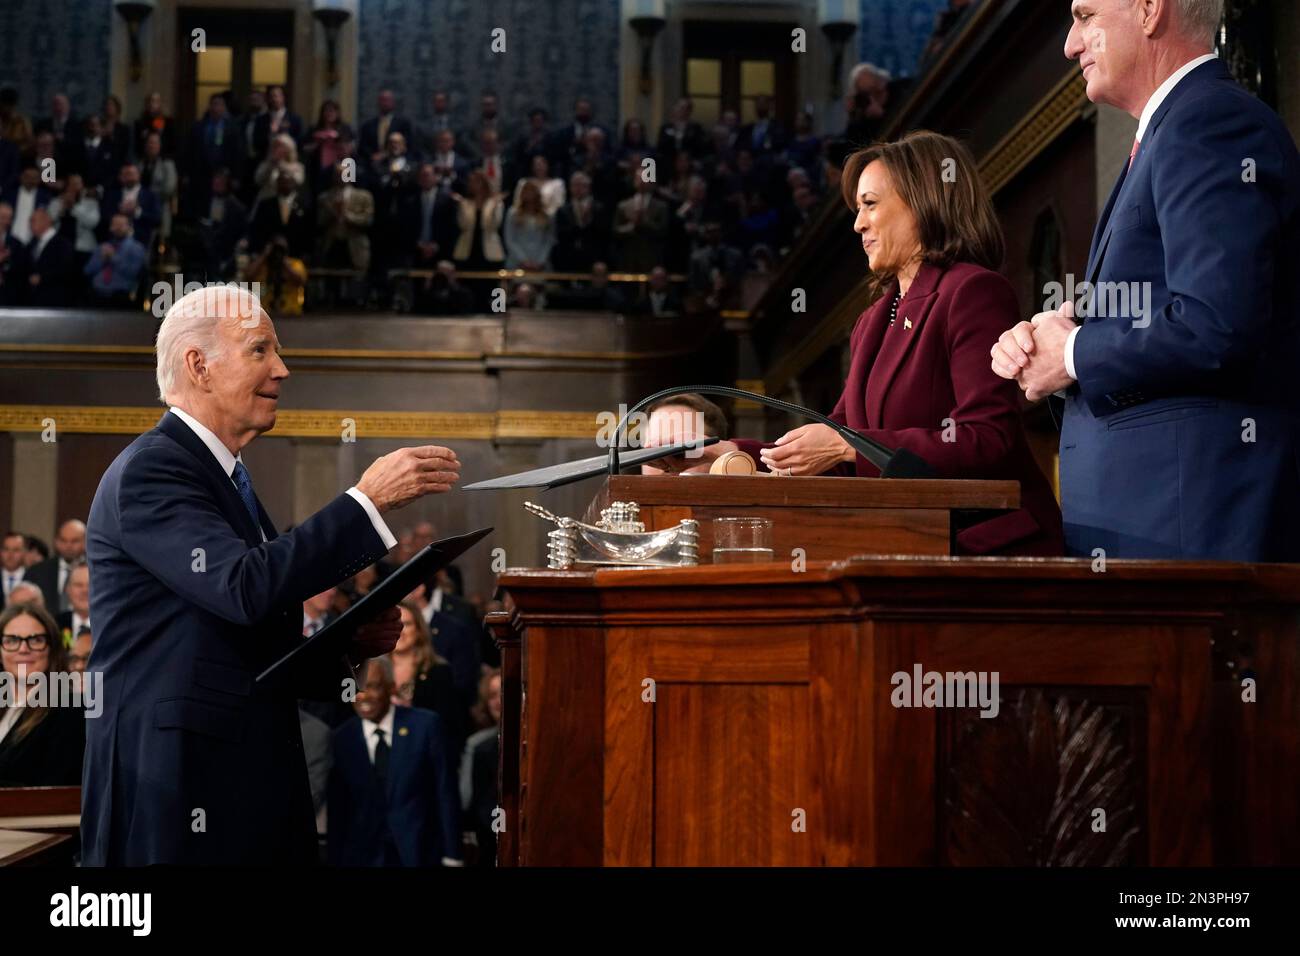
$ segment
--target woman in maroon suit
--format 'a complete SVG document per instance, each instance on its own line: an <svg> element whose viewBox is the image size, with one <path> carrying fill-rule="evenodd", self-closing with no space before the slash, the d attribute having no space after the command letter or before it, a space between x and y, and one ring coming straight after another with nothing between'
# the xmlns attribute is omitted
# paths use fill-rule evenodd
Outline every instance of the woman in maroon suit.
<svg viewBox="0 0 1300 956"><path fill-rule="evenodd" d="M855 152L845 163L841 186L881 296L860 317L851 335L851 364L844 391L830 417L890 447L903 447L920 456L943 478L1019 480L1022 507L963 529L957 536L958 554L1062 555L1061 515L1054 494L1028 448L1015 384L994 374L988 361L989 346L1020 319L1014 289L999 272L1005 245L992 205L968 151L954 139L920 130L896 141ZM778 476L838 473L875 477L879 471L823 424L808 424L787 433L760 452L763 464Z"/></svg>

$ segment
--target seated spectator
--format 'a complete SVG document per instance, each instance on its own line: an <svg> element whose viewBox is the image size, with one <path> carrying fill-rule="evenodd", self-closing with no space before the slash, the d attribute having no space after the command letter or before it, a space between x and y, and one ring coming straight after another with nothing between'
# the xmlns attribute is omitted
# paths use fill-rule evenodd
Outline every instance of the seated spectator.
<svg viewBox="0 0 1300 956"><path fill-rule="evenodd" d="M473 125L462 132L460 144L463 151L470 155L476 164L485 158L483 134L490 132L499 156L504 159L505 147L513 141L513 133L506 120L501 117L499 111L499 99L493 91L483 91L480 96L480 115ZM500 185L498 191L508 192L513 184Z"/></svg>
<svg viewBox="0 0 1300 956"><path fill-rule="evenodd" d="M769 95L759 95L754 98L755 121L741 127L738 136L739 143L757 155L768 156L785 150L788 139L787 133L781 122L771 116L772 103Z"/></svg>
<svg viewBox="0 0 1300 956"><path fill-rule="evenodd" d="M662 261L669 222L668 206L654 196L654 184L641 174L634 177L635 195L618 204L612 232L616 247L617 265L622 272L646 273Z"/></svg>
<svg viewBox="0 0 1300 956"><path fill-rule="evenodd" d="M602 261L597 261L592 264L590 282L576 282L565 288L557 290L549 296L548 303L551 307L578 310L605 311L620 313L626 308L626 301L622 294L609 282L607 264Z"/></svg>
<svg viewBox="0 0 1300 956"><path fill-rule="evenodd" d="M340 145L341 141L352 138L352 129L341 119L341 109L337 101L330 99L322 103L316 124L309 133L303 147L304 164L310 167L311 184L314 191L321 191L333 176L336 166L344 156Z"/></svg>
<svg viewBox="0 0 1300 956"><path fill-rule="evenodd" d="M286 90L282 85L274 84L267 87L266 94L267 111L259 115L254 124L253 145L256 156L265 158L268 154L271 142L282 136L287 136L295 147L295 159L297 146L302 143L304 136L304 125L301 117L288 108Z"/></svg>
<svg viewBox="0 0 1300 956"><path fill-rule="evenodd" d="M499 745L501 712L501 673L495 668L484 674L480 682L479 701L476 710L481 727L466 740L460 766L459 789L466 828L474 833L478 851L478 866L489 867L495 865L496 835L493 825L499 804L498 781Z"/></svg>
<svg viewBox="0 0 1300 956"><path fill-rule="evenodd" d="M468 715L456 691L449 663L437 653L432 643L429 626L416 604L405 600L399 606L403 631L390 655L393 665L395 686L392 701L395 705L425 709L438 714L445 734L449 753L459 754L467 733L466 724Z"/></svg>
<svg viewBox="0 0 1300 956"><path fill-rule="evenodd" d="M146 142L150 134L157 134L159 138L160 155L172 159L176 157L177 143L175 119L165 114L162 93L152 92L147 97L140 116L134 123L134 148L137 155L143 156L146 152Z"/></svg>
<svg viewBox="0 0 1300 956"><path fill-rule="evenodd" d="M657 147L660 157L667 162L672 162L677 152L685 152L695 159L701 158L709 149L702 126L692 119L693 103L689 98L683 97L677 101L672 110L671 117L661 128Z"/></svg>
<svg viewBox="0 0 1300 956"><path fill-rule="evenodd" d="M430 601L431 590L426 583L413 589L407 598L420 612L424 620L429 624L431 640L437 653L448 662L452 669L453 681L465 709L473 705L480 664L479 648L474 630L463 620L444 608Z"/></svg>
<svg viewBox="0 0 1300 956"><path fill-rule="evenodd" d="M119 213L128 217L136 240L147 250L151 250L155 232L161 221L161 206L157 195L142 184L140 167L132 161L121 166L118 178L118 185L106 190L101 204L100 239L106 241L112 216Z"/></svg>
<svg viewBox="0 0 1300 956"><path fill-rule="evenodd" d="M424 314L442 316L467 315L475 312L475 301L473 293L458 280L454 264L446 259L437 263L433 276L417 283L415 295L415 310Z"/></svg>
<svg viewBox="0 0 1300 956"><path fill-rule="evenodd" d="M275 234L256 257L248 263L244 273L245 280L258 283L260 290L259 294L262 304L273 317L302 315L305 298L305 288L308 278L308 271L304 262L293 255L290 242L284 234Z"/></svg>
<svg viewBox="0 0 1300 956"><path fill-rule="evenodd" d="M29 604L44 608L45 604L44 594L37 584L27 581L21 581L11 589L7 601L7 605Z"/></svg>
<svg viewBox="0 0 1300 956"><path fill-rule="evenodd" d="M417 174L417 192L407 204L406 217L409 221L404 230L415 250L413 266L419 269L429 269L452 252L458 232L456 221L456 204L449 189L444 189L437 169L432 162L422 163ZM450 133L441 133L438 138L450 137Z"/></svg>
<svg viewBox="0 0 1300 956"><path fill-rule="evenodd" d="M392 660L382 656L363 665L364 685L354 704L356 716L333 731L333 759L327 796L327 853L330 864L345 866L407 866L460 865L461 849L459 799L453 755L448 753L441 721L433 711L391 705L395 686Z"/></svg>
<svg viewBox="0 0 1300 956"><path fill-rule="evenodd" d="M605 133L601 128L595 127L587 131L582 143L583 148L572 167L573 171L581 171L587 175L591 184L591 195L612 212L615 203L621 199L626 180L620 173L620 166L607 154ZM635 164L640 168L638 159Z"/></svg>
<svg viewBox="0 0 1300 956"><path fill-rule="evenodd" d="M33 130L30 119L18 109L18 91L12 86L0 87L0 138L13 144L21 154L32 148Z"/></svg>
<svg viewBox="0 0 1300 956"><path fill-rule="evenodd" d="M814 133L814 120L811 113L804 111L797 116L794 136L786 148L785 152L786 160L790 165L811 171L819 170L821 165L822 138Z"/></svg>
<svg viewBox="0 0 1300 956"><path fill-rule="evenodd" d="M163 154L162 138L159 133L151 131L144 137L140 165L140 184L158 197L160 218L157 235L164 244L170 241L173 215L176 206L179 183L177 170L174 161Z"/></svg>
<svg viewBox="0 0 1300 956"><path fill-rule="evenodd" d="M672 287L666 268L657 265L650 273L648 282L640 297L631 310L634 314L653 317L668 317L681 315L684 311L682 300Z"/></svg>
<svg viewBox="0 0 1300 956"><path fill-rule="evenodd" d="M0 306L14 306L22 304L26 291L26 246L12 234L13 207L6 202L0 202Z"/></svg>
<svg viewBox="0 0 1300 956"><path fill-rule="evenodd" d="M236 192L243 173L245 158L244 140L234 119L228 115L226 100L220 93L210 97L207 113L191 128L184 166L191 192L190 198L196 208L205 209L210 196L209 189L217 170L224 170L232 193ZM86 181L96 184L88 175Z"/></svg>
<svg viewBox="0 0 1300 956"><path fill-rule="evenodd" d="M683 272L687 270L690 256L700 243L702 226L708 221L717 221L720 211L709 200L707 183L702 176L692 176L687 186L685 199L672 212L669 234L670 240L667 252L667 264L675 271Z"/></svg>
<svg viewBox="0 0 1300 956"><path fill-rule="evenodd" d="M143 245L133 238L129 218L119 211L111 217L109 240L101 243L83 269L84 275L90 279L90 285L96 303L105 307L132 308L135 304L131 295L137 291L148 260L148 255Z"/></svg>
<svg viewBox="0 0 1300 956"><path fill-rule="evenodd" d="M0 708L0 787L75 786L80 784L85 742L85 715L79 707L60 706L68 701L34 701L29 695L34 688L31 682L37 675L67 673L66 653L55 623L42 606L12 603L0 615L0 661L8 677L24 696L24 705Z"/></svg>
<svg viewBox="0 0 1300 956"><path fill-rule="evenodd" d="M40 207L31 216L32 238L26 249L27 277L27 305L40 308L65 306L72 304L75 285L75 264L73 246L59 235L46 208Z"/></svg>
<svg viewBox="0 0 1300 956"><path fill-rule="evenodd" d="M528 126L516 139L511 147L510 157L516 168L525 169L530 168L532 157L540 155L544 157L550 143L550 135L547 129L547 114L544 109L534 108L528 112Z"/></svg>
<svg viewBox="0 0 1300 956"><path fill-rule="evenodd" d="M582 158L586 151L588 138L592 132L599 131L602 154L608 148L609 132L594 120L594 110L590 97L580 96L575 100L573 121L556 130L551 136L548 155L554 168L558 171L571 171L582 166Z"/></svg>
<svg viewBox="0 0 1300 956"><path fill-rule="evenodd" d="M68 610L59 613L56 620L59 633L64 637L65 646L70 646L74 637L90 629L90 596L89 569L87 564L77 564L68 573L65 590L70 606Z"/></svg>
<svg viewBox="0 0 1300 956"><path fill-rule="evenodd" d="M34 126L34 133L48 132L52 134L58 150L66 150L77 145L80 139L80 132L78 122L72 113L70 100L66 93L56 91L51 98L51 112L49 116L37 122ZM69 155L65 151L62 155Z"/></svg>
<svg viewBox="0 0 1300 956"><path fill-rule="evenodd" d="M344 167L336 166L333 172L333 181L329 189L320 194L317 203L317 225L318 229L317 264L327 268L351 269L365 274L370 268L370 245L369 230L374 220L374 200L369 191L344 181Z"/></svg>
<svg viewBox="0 0 1300 956"><path fill-rule="evenodd" d="M513 163L502 153L497 132L491 129L487 129L482 132L480 140L479 159L475 168L485 176L493 193L512 194L517 173Z"/></svg>
<svg viewBox="0 0 1300 956"><path fill-rule="evenodd" d="M311 221L307 197L301 190L299 180L290 172L282 172L273 179L275 191L271 197L258 202L253 211L250 233L250 245L255 252L261 252L272 235L281 235L288 241L287 251L291 257L300 258L306 254L311 242Z"/></svg>
<svg viewBox="0 0 1300 956"><path fill-rule="evenodd" d="M100 123L102 136L110 144L114 169L120 169L122 165L132 161L133 155L132 131L124 120L121 101L115 94L109 94L104 98L100 113Z"/></svg>
<svg viewBox="0 0 1300 956"><path fill-rule="evenodd" d="M296 188L301 189L306 186L306 169L298 158L296 143L288 134L278 134L271 140L270 153L257 167L254 174L254 182L258 190L255 202L274 196L277 191L275 180L285 174L293 179Z"/></svg>
<svg viewBox="0 0 1300 956"><path fill-rule="evenodd" d="M607 208L593 197L591 178L584 172L578 171L570 177L568 201L556 212L556 244L553 256L555 266L559 271L588 272L596 261L604 259L607 254L609 238L609 214Z"/></svg>
<svg viewBox="0 0 1300 956"><path fill-rule="evenodd" d="M544 207L540 189L534 182L525 180L518 201L507 213L505 221L505 233L507 252L505 263L506 269L523 269L533 271L546 271L550 269L550 256L556 241L556 233L554 220ZM537 157L542 163L546 161L541 157Z"/></svg>
<svg viewBox="0 0 1300 956"><path fill-rule="evenodd" d="M459 270L500 269L505 259L505 252L499 231L504 217L504 205L501 195L493 192L488 179L482 170L476 169L469 176L466 196L452 195L457 203L457 223L459 232L453 255Z"/></svg>
<svg viewBox="0 0 1300 956"><path fill-rule="evenodd" d="M718 308L725 294L742 273L744 266L744 257L740 251L723 242L721 225L716 223L706 223L702 230L702 245L691 255L689 277L691 289L706 294L706 302L710 308Z"/></svg>
<svg viewBox="0 0 1300 956"><path fill-rule="evenodd" d="M455 135L449 94L446 90L438 89L433 92L431 100L432 112L431 120L421 130L421 144L431 157L440 150L437 141L438 134L445 131L452 133L454 142Z"/></svg>
<svg viewBox="0 0 1300 956"><path fill-rule="evenodd" d="M620 163L627 163L631 157L636 156L638 164L641 157L655 156L653 145L648 142L644 123L640 119L633 117L625 122L616 157Z"/></svg>
<svg viewBox="0 0 1300 956"><path fill-rule="evenodd" d="M84 673L87 669L92 648L93 638L91 629L87 626L77 631L73 637L67 656L68 671L75 673Z"/></svg>
<svg viewBox="0 0 1300 956"><path fill-rule="evenodd" d="M63 193L53 198L47 207L61 235L73 245L75 255L76 271L80 274L98 246L97 233L101 215L100 201L96 191L86 188L81 175L74 173L69 175L65 181Z"/></svg>
<svg viewBox="0 0 1300 956"><path fill-rule="evenodd" d="M223 281L233 276L235 268L236 248L248 230L248 212L241 201L231 193L231 179L228 170L220 169L213 174L208 198L198 221L199 267L209 281Z"/></svg>
<svg viewBox="0 0 1300 956"><path fill-rule="evenodd" d="M391 133L400 133L403 137L403 142L409 144L412 140L414 130L410 120L396 112L397 100L393 90L380 90L377 100L378 115L367 120L360 127L358 143L359 157L367 165L377 164L383 159Z"/></svg>
<svg viewBox="0 0 1300 956"><path fill-rule="evenodd" d="M519 180L515 185L512 204L518 205L524 185L528 183L534 184L540 192L542 204L548 216L553 216L565 202L565 185L562 179L551 176L549 163L545 155L537 154L532 157L529 167L530 175Z"/></svg>
<svg viewBox="0 0 1300 956"><path fill-rule="evenodd" d="M668 181L659 186L657 190L657 196L671 207L674 208L686 200L690 181L695 175L695 163L687 152L681 151L674 155L671 175Z"/></svg>
<svg viewBox="0 0 1300 956"><path fill-rule="evenodd" d="M538 286L532 283L524 281L517 281L511 287L508 300L510 310L523 311L530 311L545 309L545 299Z"/></svg>
<svg viewBox="0 0 1300 956"><path fill-rule="evenodd" d="M463 193L466 188L465 184L470 168L468 160L457 153L455 149L455 136L451 130L445 129L435 134L433 156L431 162L436 177L439 190L443 193L453 191Z"/></svg>
<svg viewBox="0 0 1300 956"><path fill-rule="evenodd" d="M0 199L13 209L13 219L10 228L14 237L26 245L32 237L31 222L33 213L38 209L46 207L52 197L51 193L41 184L39 170L34 164L27 163L23 166L18 183L0 195Z"/></svg>

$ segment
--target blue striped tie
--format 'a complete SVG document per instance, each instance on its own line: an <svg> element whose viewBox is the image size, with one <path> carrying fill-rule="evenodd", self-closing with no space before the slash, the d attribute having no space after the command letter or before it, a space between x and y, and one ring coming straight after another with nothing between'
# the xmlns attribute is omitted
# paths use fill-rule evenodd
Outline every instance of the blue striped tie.
<svg viewBox="0 0 1300 956"><path fill-rule="evenodd" d="M237 488L240 497L253 522L254 527L260 530L260 523L255 495L252 488L251 479L247 470L241 461L236 461L232 476Z"/></svg>

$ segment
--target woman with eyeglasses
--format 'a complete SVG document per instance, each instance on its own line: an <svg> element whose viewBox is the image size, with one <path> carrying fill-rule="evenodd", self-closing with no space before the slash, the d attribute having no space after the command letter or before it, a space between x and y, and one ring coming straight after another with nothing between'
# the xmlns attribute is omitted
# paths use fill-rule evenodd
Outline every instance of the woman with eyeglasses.
<svg viewBox="0 0 1300 956"><path fill-rule="evenodd" d="M39 674L49 675L68 671L66 654L54 621L43 607L29 603L10 604L0 615L0 747L0 787L80 785L85 738L85 718L79 701L55 700L47 683L45 699L28 704Z"/></svg>

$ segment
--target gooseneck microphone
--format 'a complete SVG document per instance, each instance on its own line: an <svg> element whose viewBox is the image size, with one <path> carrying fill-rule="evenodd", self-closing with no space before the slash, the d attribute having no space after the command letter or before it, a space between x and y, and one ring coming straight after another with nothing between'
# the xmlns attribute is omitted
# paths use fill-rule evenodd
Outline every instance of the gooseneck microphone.
<svg viewBox="0 0 1300 956"><path fill-rule="evenodd" d="M892 449L811 409L765 395L727 386L705 385L689 385L662 390L641 400L625 412L614 430L609 450L608 475L613 476L619 473L619 448L627 439L627 424L630 417L658 400L683 393L694 393L746 399L828 426L838 434L856 451L877 467L884 478L935 478L934 469L919 456L903 448Z"/></svg>

